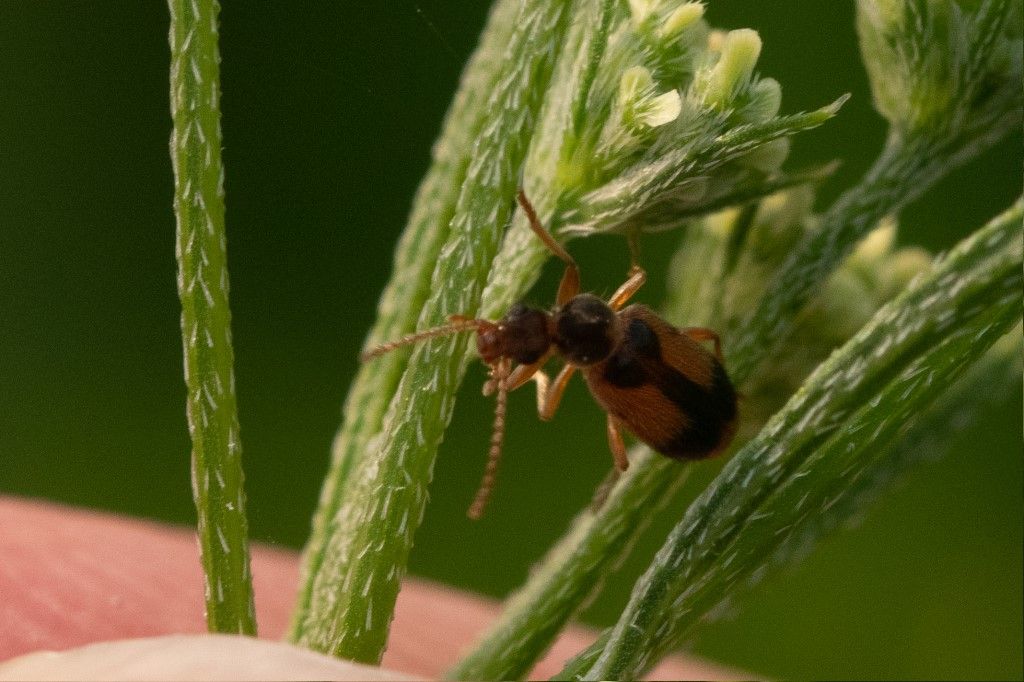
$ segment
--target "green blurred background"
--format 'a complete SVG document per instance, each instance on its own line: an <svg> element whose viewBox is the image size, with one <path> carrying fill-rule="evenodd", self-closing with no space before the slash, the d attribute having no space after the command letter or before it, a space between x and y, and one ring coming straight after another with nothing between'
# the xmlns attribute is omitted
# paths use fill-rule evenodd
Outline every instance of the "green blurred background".
<svg viewBox="0 0 1024 682"><path fill-rule="evenodd" d="M175 272L167 90L167 11L158 0L96 2L0 2L0 490L182 523L192 522ZM378 3L227 3L222 13L222 79L230 270L238 393L252 534L261 540L297 548L304 541L356 355L390 268L390 256L460 71L486 17L485 3L434 0ZM702 655L774 677L1020 678L1022 674L1022 407L1019 389L957 438L952 456L923 467L867 514L859 527L827 540L807 562L761 585L724 618L703 628L690 645ZM412 557L412 573L499 597L514 587L587 499L609 465L601 413L577 381L553 424L538 423L530 394L513 395L501 484L487 518L472 524L463 515L482 471L492 404L478 397L482 370L474 366L438 460L431 504ZM884 125L873 112L852 26L853 3L718 1L708 7L713 26L757 28L766 43L759 69L783 83L785 112L817 107L848 91L854 96L834 122L798 138L791 166L837 158L845 163L822 193L826 202L863 172L883 142ZM904 214L902 240L941 250L1008 204L1021 190L1022 141L1019 134L953 175ZM663 517L583 617L609 624L670 524ZM616 286L627 264L621 243L598 238L573 245L588 285L603 292ZM656 235L645 249L655 282L640 295L648 303L660 299L666 259L679 235ZM531 298L549 303L558 274L552 264ZM692 496L720 465L700 466L682 497Z"/></svg>

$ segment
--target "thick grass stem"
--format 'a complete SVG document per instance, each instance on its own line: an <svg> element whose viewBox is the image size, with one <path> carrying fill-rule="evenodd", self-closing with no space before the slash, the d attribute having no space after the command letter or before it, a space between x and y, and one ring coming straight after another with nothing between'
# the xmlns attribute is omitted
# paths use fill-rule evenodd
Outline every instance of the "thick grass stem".
<svg viewBox="0 0 1024 682"><path fill-rule="evenodd" d="M344 504L328 522L316 574L306 578L313 581L306 615L293 633L302 645L359 661L378 663L385 646L396 597L414 535L423 515L436 450L453 409L453 395L464 371L465 338L428 341L414 351L385 416L381 434L351 471ZM473 151L454 209L446 241L437 258L431 291L420 316L420 327L435 326L454 313L476 314L481 294L511 211L520 169L568 18L568 2L557 1L518 4L509 41L500 48L504 67L490 91L476 104L488 113L477 119L478 127L472 131Z"/></svg>
<svg viewBox="0 0 1024 682"><path fill-rule="evenodd" d="M174 173L177 228L178 289L182 310L181 321L189 430L192 442L192 486L197 510L199 543L205 576L206 619L210 632L256 634L249 556L239 429L236 405L228 293L219 99L220 95L217 18L220 5L214 0L170 0L170 97L174 124L170 147Z"/></svg>
<svg viewBox="0 0 1024 682"><path fill-rule="evenodd" d="M889 138L880 156L859 183L840 197L821 218L820 226L798 243L769 284L758 305L737 328L728 330L732 355L730 370L734 378L742 383L786 340L797 315L813 297L825 281L864 236L887 214L897 213L951 170L949 158L937 153L933 141L921 138L907 139L894 133Z"/></svg>
<svg viewBox="0 0 1024 682"><path fill-rule="evenodd" d="M507 601L501 616L490 627L471 652L445 675L454 680L494 679L522 679L545 652L568 620L601 583L608 566L629 550L628 538L639 535L657 510L658 502L666 500L685 482L689 469L676 466L670 471L662 458L645 447L637 447L630 454L631 466L604 505L596 512L587 509L575 519L569 532L551 548L527 583ZM646 491L644 497L630 493L639 489Z"/></svg>
<svg viewBox="0 0 1024 682"><path fill-rule="evenodd" d="M504 48L513 31L519 3L514 0L500 0L493 10L480 45L465 69L458 94L447 115L441 135L433 150L433 162L416 195L408 223L396 250L391 278L381 297L376 320L363 346L368 349L414 331L423 305L430 293L436 259L449 233L449 225L473 152L472 135L489 113L483 105L489 92L496 84ZM371 438L380 431L385 411L402 375L409 352L400 350L360 366L349 392L343 410L343 422L333 441L331 466L325 480L310 536L303 554L298 600L289 637L294 640L299 636L309 608L314 580L326 552L330 523L353 488L350 474L363 458Z"/></svg>

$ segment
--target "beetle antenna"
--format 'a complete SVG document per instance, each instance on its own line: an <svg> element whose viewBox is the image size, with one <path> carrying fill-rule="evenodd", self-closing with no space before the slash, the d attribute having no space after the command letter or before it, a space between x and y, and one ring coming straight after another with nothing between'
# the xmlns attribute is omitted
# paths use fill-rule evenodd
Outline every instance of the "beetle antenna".
<svg viewBox="0 0 1024 682"><path fill-rule="evenodd" d="M501 458L505 424L508 389L507 379L510 371L510 364L507 359L503 359L496 365L494 378L497 385L497 393L494 422L487 463L483 477L472 504L467 511L467 515L470 519L477 520L481 518L495 486L498 467Z"/></svg>
<svg viewBox="0 0 1024 682"><path fill-rule="evenodd" d="M395 341L384 343L360 354L360 360L364 362L385 354L400 347L413 344L431 338L479 329L485 321L457 316L453 316L450 324L437 327L410 334Z"/></svg>

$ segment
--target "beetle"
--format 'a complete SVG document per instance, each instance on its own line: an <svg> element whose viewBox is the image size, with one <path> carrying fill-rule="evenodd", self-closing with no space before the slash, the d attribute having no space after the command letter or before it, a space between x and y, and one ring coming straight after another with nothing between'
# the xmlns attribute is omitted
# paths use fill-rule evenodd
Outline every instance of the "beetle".
<svg viewBox="0 0 1024 682"><path fill-rule="evenodd" d="M485 476L467 515L479 519L493 489L504 435L507 394L532 379L536 382L539 419L551 420L573 375L579 370L595 400L607 414L607 436L617 473L626 470L629 464L622 432L627 431L659 453L677 460L703 459L719 453L733 440L738 415L737 394L725 369L718 333L704 327L676 328L644 305L625 305L646 281L646 273L634 261L627 279L607 301L580 291L580 274L576 262L541 224L534 209L521 188L516 197L534 233L565 266L553 310L547 311L517 303L497 322L452 314L450 324L413 334L363 353L364 361L405 345L443 335L474 330L478 354L490 370L483 394L497 394L494 424ZM541 368L556 354L566 363L552 382ZM707 350L703 342L712 342L714 351Z"/></svg>

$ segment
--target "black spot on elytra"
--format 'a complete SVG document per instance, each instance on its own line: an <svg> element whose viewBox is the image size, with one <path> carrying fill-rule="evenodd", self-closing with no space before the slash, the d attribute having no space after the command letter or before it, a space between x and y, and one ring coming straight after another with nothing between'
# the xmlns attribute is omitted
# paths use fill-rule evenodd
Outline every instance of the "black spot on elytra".
<svg viewBox="0 0 1024 682"><path fill-rule="evenodd" d="M629 350L637 355L657 360L662 360L659 338L647 323L640 319L633 319L627 328L625 343Z"/></svg>
<svg viewBox="0 0 1024 682"><path fill-rule="evenodd" d="M635 356L630 353L619 351L611 356L606 363L603 376L604 380L614 386L622 388L634 388L650 383L644 368Z"/></svg>
<svg viewBox="0 0 1024 682"><path fill-rule="evenodd" d="M625 330L625 337L622 345L607 361L604 372L604 379L612 385L623 388L635 388L651 382L651 377L639 359L643 358L660 362L661 356L660 344L654 331L641 319L633 319Z"/></svg>
<svg viewBox="0 0 1024 682"><path fill-rule="evenodd" d="M686 425L664 443L651 443L653 447L664 455L679 459L698 459L708 455L717 449L736 418L736 396L735 391L722 365L714 361L710 387L699 384L663 361L658 335L641 319L633 319L627 328L623 345L606 361L603 377L608 383L621 388L633 388L652 384L681 412L687 416ZM645 406L637 405L638 411Z"/></svg>
<svg viewBox="0 0 1024 682"><path fill-rule="evenodd" d="M668 442L656 448L661 452L671 457L691 459L706 456L716 449L736 417L737 409L735 391L722 365L715 361L713 368L713 377L710 389L705 389L674 370L668 373L658 381L658 388L691 418L689 425L681 430Z"/></svg>

